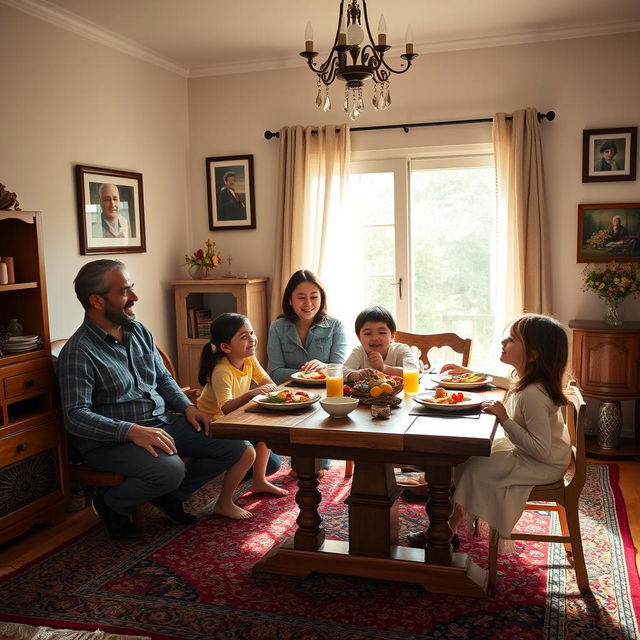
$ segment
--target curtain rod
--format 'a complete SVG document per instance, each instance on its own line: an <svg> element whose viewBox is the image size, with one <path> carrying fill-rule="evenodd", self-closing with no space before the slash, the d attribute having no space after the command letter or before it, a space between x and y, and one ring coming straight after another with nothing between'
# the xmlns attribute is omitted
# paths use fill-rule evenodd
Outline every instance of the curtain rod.
<svg viewBox="0 0 640 640"><path fill-rule="evenodd" d="M461 124L478 123L493 122L493 117L483 118L443 121L433 122L386 125L359 127L350 128L350 132L361 131L382 130L402 128L406 134L410 128L419 127L452 125ZM537 118L539 122L545 119L553 121L556 115L554 111L549 111L545 113L537 112ZM268 140L274 137L279 138L279 132L273 132L268 130L264 132L264 137ZM513 116L507 116L506 120L511 120Z"/></svg>

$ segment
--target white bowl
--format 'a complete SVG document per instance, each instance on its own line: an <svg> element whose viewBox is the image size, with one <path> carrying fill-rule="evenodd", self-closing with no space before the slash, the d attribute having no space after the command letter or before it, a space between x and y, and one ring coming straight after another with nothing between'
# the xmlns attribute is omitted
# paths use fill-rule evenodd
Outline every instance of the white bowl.
<svg viewBox="0 0 640 640"><path fill-rule="evenodd" d="M359 402L358 398L344 397L328 397L320 400L320 404L325 411L332 417L345 417L358 406Z"/></svg>

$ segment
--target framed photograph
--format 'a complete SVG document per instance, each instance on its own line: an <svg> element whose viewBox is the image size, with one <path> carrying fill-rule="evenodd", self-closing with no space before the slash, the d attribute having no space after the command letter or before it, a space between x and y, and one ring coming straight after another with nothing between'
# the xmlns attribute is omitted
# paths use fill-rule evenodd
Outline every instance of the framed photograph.
<svg viewBox="0 0 640 640"><path fill-rule="evenodd" d="M76 165L76 185L81 255L146 252L142 174L133 172L78 165Z"/></svg>
<svg viewBox="0 0 640 640"><path fill-rule="evenodd" d="M243 156L215 157L206 157L206 169L208 200L209 222L209 230L240 229L256 229L256 217L254 191L253 154Z"/></svg>
<svg viewBox="0 0 640 640"><path fill-rule="evenodd" d="M640 262L640 203L632 204L582 204L578 206L578 241L577 262L608 262L612 261L631 262Z"/></svg>
<svg viewBox="0 0 640 640"><path fill-rule="evenodd" d="M637 127L625 127L621 128L583 130L583 182L627 181L636 180L637 131Z"/></svg>

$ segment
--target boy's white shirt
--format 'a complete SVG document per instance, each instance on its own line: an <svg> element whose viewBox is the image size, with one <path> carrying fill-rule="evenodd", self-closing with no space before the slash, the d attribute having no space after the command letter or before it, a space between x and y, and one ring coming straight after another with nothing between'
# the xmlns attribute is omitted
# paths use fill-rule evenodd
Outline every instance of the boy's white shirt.
<svg viewBox="0 0 640 640"><path fill-rule="evenodd" d="M343 368L343 374L346 381L349 374L372 366L368 363L367 354L362 345L357 345L345 362ZM414 355L413 347L403 343L391 342L386 356L384 359L384 364L396 367L402 367L402 358Z"/></svg>

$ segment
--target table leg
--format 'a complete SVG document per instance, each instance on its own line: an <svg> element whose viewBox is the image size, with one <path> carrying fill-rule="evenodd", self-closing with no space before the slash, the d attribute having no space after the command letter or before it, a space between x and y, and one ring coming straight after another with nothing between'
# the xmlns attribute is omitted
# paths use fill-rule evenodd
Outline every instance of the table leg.
<svg viewBox="0 0 640 640"><path fill-rule="evenodd" d="M391 553L391 545L397 544L398 536L398 505L397 500L400 490L396 483L392 464L365 462L358 462L355 468L350 495L345 501L349 506L349 554L379 557L389 557Z"/></svg>
<svg viewBox="0 0 640 640"><path fill-rule="evenodd" d="M296 496L296 502L301 510L296 521L298 526L294 538L294 548L299 550L314 551L320 547L325 539L325 531L322 525L322 519L318 512L318 506L321 501L321 494L318 490L318 473L315 468L315 458L308 457L292 456L292 466L298 477L298 490Z"/></svg>
<svg viewBox="0 0 640 640"><path fill-rule="evenodd" d="M451 500L452 470L451 466L430 465L425 468L425 478L429 486L429 498L426 504L426 511L429 521L427 532L427 544L425 554L425 562L429 564L442 565L451 565L452 559L450 541L452 533L449 523L453 510L453 505Z"/></svg>

